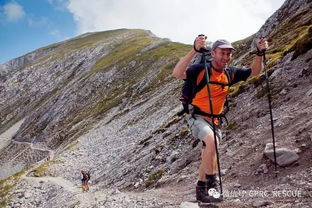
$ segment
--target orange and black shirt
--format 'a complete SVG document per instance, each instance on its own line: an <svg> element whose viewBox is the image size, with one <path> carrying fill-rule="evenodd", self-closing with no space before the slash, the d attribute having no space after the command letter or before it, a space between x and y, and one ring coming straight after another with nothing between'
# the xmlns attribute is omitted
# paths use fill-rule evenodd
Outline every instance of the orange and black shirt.
<svg viewBox="0 0 312 208"><path fill-rule="evenodd" d="M232 78L233 79L229 80L225 72L220 73L212 68L210 70L210 81L224 83L229 83L230 80L231 85L236 83L240 81L246 81L248 77L249 77L251 73L251 69L249 68L229 67ZM226 97L228 94L229 86L223 86L210 83L209 86L211 94L213 109L213 114L221 114L223 110ZM192 101L192 105L196 106L202 111L209 114L212 114L210 110L209 100L207 86L206 84L199 92L198 91ZM196 64L191 66L186 70L201 70L197 77L197 84L199 84L204 77L205 72L203 64Z"/></svg>

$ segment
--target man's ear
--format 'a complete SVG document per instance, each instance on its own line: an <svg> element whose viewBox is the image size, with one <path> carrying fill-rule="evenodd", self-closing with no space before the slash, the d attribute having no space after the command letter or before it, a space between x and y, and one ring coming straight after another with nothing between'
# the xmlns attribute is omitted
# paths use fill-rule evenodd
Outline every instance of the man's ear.
<svg viewBox="0 0 312 208"><path fill-rule="evenodd" d="M212 50L211 53L211 55L214 59L215 55L215 50Z"/></svg>

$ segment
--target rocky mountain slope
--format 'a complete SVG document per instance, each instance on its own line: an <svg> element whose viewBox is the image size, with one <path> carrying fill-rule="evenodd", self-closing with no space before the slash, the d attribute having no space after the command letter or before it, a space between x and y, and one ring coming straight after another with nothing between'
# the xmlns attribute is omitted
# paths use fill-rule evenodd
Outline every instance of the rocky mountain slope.
<svg viewBox="0 0 312 208"><path fill-rule="evenodd" d="M1 119L1 128L2 132L21 119L25 119L18 132L14 135L13 142L1 152L1 164L6 165L10 158L17 157L12 164L7 166L15 167L19 170L45 158L49 156L49 150L56 151L61 150L68 144L76 139L104 118L108 118L106 113L114 107L115 111L114 116L123 115L133 107L138 105L153 94L153 89L165 85L171 78L165 77L179 57L186 51L182 48L189 48L179 43L172 43L165 39L160 39L152 36L151 32L140 30L119 30L100 33L86 34L71 40L41 49L23 57L23 61L14 60L4 65L13 67L2 75L2 81ZM29 148L31 143L34 148ZM164 56L167 52L170 56Z"/></svg>
<svg viewBox="0 0 312 208"><path fill-rule="evenodd" d="M194 184L196 180L201 148L200 142L191 136L183 118L175 116L181 107L178 100L182 82L172 78L171 73L175 63L192 47L156 37L149 31L121 29L117 30L85 34L72 39L45 47L0 65L0 124L0 191L0 205L11 207L189 207L194 205L181 202L194 200ZM255 37L266 36L272 46L267 55L273 102L273 111L276 141L279 147L286 147L299 154L299 160L289 166L279 168L276 178L273 163L263 155L265 145L272 141L265 80L263 74L231 87L229 125L224 126L225 136L220 146L224 190L237 195L230 195L220 207L279 207L309 207L311 202L312 180L311 152L312 136L311 110L312 84L311 16L312 2L308 0L288 0L267 21L255 35L234 43L237 49L233 63L247 66L254 57L248 53L254 49L252 42ZM82 193L78 186L80 182L80 170L91 170L91 193ZM271 195L279 191L288 191L293 196ZM272 194L264 196L263 192Z"/></svg>

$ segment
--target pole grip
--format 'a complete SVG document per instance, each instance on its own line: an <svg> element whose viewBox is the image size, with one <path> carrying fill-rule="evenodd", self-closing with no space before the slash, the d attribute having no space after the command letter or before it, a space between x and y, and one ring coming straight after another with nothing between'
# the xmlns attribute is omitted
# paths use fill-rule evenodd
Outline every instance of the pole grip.
<svg viewBox="0 0 312 208"><path fill-rule="evenodd" d="M196 40L194 40L194 42L193 47L196 52L200 53L204 53L211 52L209 50L205 48L201 48L200 50L197 50L195 46ZM203 34L199 34L198 37L203 36L206 38L208 37Z"/></svg>

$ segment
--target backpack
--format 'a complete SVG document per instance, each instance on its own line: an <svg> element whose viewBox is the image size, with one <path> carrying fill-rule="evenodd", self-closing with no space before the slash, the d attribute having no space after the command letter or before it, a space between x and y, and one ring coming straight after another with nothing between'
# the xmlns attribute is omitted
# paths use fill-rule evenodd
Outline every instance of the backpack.
<svg viewBox="0 0 312 208"><path fill-rule="evenodd" d="M89 172L85 172L84 174L83 172L83 179L86 180L90 180L90 173Z"/></svg>
<svg viewBox="0 0 312 208"><path fill-rule="evenodd" d="M201 81L197 85L197 77L204 68L192 69L188 68L186 71L187 78L184 81L182 89L182 94L180 100L183 107L182 111L177 114L181 117L184 113L191 114L197 114L206 116L219 118L221 121L221 118L225 118L226 122L228 122L225 116L229 109L227 96L225 102L225 108L222 114L209 114L201 111L197 106L191 105L192 101L196 94L198 92L202 89L207 85L206 78L206 73L203 77ZM207 66L208 70L209 78L211 74L211 67L212 69L211 63L212 59L210 51L203 55L199 55L194 58L192 65L197 64L202 64L206 61ZM224 70L228 80L228 83L223 83L219 82L209 81L209 84L213 84L220 85L223 87L232 85L232 76L233 69L230 67L228 67Z"/></svg>

